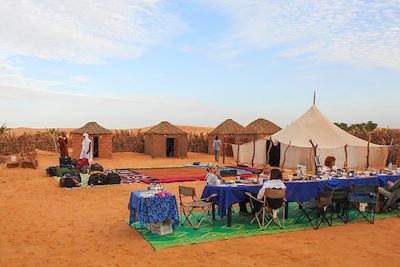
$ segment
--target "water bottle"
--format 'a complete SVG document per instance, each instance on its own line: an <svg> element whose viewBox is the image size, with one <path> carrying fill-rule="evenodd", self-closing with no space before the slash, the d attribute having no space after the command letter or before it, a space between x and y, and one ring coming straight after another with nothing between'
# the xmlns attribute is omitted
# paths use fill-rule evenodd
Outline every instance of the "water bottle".
<svg viewBox="0 0 400 267"><path fill-rule="evenodd" d="M391 162L388 164L388 171L392 171L393 166Z"/></svg>

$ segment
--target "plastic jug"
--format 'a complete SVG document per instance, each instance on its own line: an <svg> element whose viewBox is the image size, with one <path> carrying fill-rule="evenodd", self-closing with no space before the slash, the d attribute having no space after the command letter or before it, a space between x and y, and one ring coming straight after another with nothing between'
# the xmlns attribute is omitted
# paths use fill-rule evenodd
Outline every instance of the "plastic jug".
<svg viewBox="0 0 400 267"><path fill-rule="evenodd" d="M391 162L388 164L388 171L392 171L393 166Z"/></svg>

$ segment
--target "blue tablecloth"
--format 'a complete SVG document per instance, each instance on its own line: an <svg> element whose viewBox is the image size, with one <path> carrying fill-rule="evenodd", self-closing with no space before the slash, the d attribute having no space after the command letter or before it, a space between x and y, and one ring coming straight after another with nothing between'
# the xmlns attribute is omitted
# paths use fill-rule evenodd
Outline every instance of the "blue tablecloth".
<svg viewBox="0 0 400 267"><path fill-rule="evenodd" d="M131 193L130 199L128 204L128 208L130 212L129 224L139 221L142 226L145 224L151 223L162 222L166 220L171 220L173 228L179 224L179 215L175 195L171 194L166 196L160 196L142 197L141 193L146 191L135 191Z"/></svg>
<svg viewBox="0 0 400 267"><path fill-rule="evenodd" d="M316 198L319 192L323 191L328 188L333 189L341 187L348 187L354 184L366 184L377 185L383 187L390 181L394 182L398 180L400 176L388 176L383 175L381 176L376 176L365 178L356 177L351 179L335 179L315 181L308 181L288 182L284 183L287 187L287 200L290 202L304 202ZM218 194L216 201L218 208L218 214L222 219L226 214L226 210L234 204L243 201L245 198L244 192L250 192L256 195L262 186L260 185L249 185L227 186L215 186L207 185L204 189L202 196L203 199L213 194Z"/></svg>

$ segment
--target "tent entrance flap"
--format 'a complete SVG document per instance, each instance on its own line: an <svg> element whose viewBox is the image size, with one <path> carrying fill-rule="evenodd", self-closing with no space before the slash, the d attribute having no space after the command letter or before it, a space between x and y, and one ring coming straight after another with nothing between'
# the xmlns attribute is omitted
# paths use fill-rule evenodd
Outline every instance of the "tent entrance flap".
<svg viewBox="0 0 400 267"><path fill-rule="evenodd" d="M93 139L93 156L94 158L98 158L99 156L99 138L98 136L94 136Z"/></svg>

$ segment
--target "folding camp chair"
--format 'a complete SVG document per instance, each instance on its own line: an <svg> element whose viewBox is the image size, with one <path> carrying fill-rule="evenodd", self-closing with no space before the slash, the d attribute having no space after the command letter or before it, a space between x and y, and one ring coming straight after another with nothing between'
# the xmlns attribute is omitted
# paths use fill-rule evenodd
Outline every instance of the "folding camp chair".
<svg viewBox="0 0 400 267"><path fill-rule="evenodd" d="M260 200L256 198L249 192L244 193L250 198L250 204L253 210L256 205L255 203L258 203L258 205L261 205L261 209L257 212L254 217L251 221L250 224L254 223L256 220L261 230L262 229L266 229L273 221L279 228L284 229L285 215L286 189L278 189L266 188L263 200ZM279 218L278 213L282 208L282 222Z"/></svg>
<svg viewBox="0 0 400 267"><path fill-rule="evenodd" d="M320 225L324 222L331 226L332 224L332 212L328 220L327 214L328 210L332 203L333 193L325 191L318 194L317 200L310 201L302 203L303 202L299 202L299 208L301 212L295 223L299 223L303 218L306 218L315 230L319 229Z"/></svg>
<svg viewBox="0 0 400 267"><path fill-rule="evenodd" d="M213 200L217 197L217 194L213 194L208 197L203 199L198 199L196 196L196 192L194 187L179 186L179 196L181 213L184 218L181 223L183 226L186 221L196 230L199 228L204 219L210 222L212 225L215 218L215 212ZM184 198L191 198L191 201L187 202L183 202ZM212 220L209 218L210 210L212 210ZM200 214L195 214L195 212L200 212Z"/></svg>
<svg viewBox="0 0 400 267"><path fill-rule="evenodd" d="M333 190L327 190L325 191L332 192L333 196L332 197L332 207L331 205L332 217L334 215L345 223L347 223L349 219L349 211L351 207L351 203L349 201L349 194L352 188L348 187L341 187ZM332 224L332 219L331 222Z"/></svg>
<svg viewBox="0 0 400 267"><path fill-rule="evenodd" d="M352 187L352 191L349 196L349 200L352 204L353 208L364 218L373 225L375 216L375 209L377 204L378 186L376 185L354 184ZM355 217L351 218L354 219Z"/></svg>
<svg viewBox="0 0 400 267"><path fill-rule="evenodd" d="M384 196L383 197L383 212L389 212L394 211L399 217L400 215L400 188L392 192L391 193L388 197Z"/></svg>

